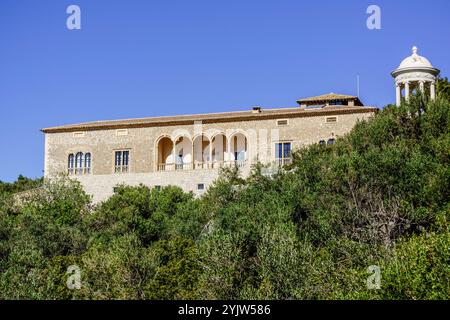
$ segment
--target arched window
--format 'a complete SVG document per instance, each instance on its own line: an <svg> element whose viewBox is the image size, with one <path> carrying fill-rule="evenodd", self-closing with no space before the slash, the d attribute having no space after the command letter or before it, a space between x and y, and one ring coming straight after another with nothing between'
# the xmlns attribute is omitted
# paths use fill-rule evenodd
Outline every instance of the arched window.
<svg viewBox="0 0 450 320"><path fill-rule="evenodd" d="M335 139L334 138L330 138L327 142L328 146L329 145L335 144Z"/></svg>
<svg viewBox="0 0 450 320"><path fill-rule="evenodd" d="M68 174L70 175L74 173L74 156L73 154L69 154L68 159Z"/></svg>
<svg viewBox="0 0 450 320"><path fill-rule="evenodd" d="M82 174L83 170L83 154L82 152L78 152L75 157L75 174Z"/></svg>
<svg viewBox="0 0 450 320"><path fill-rule="evenodd" d="M84 165L84 173L90 174L88 173L90 173L91 165L91 153L87 153L85 154Z"/></svg>
<svg viewBox="0 0 450 320"><path fill-rule="evenodd" d="M321 145L325 145L326 144L325 140L320 140L319 143Z"/></svg>

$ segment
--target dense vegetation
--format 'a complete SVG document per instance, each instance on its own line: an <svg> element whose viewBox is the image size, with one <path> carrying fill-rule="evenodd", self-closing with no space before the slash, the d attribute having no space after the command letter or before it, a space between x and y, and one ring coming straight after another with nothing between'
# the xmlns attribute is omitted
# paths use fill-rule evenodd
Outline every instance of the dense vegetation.
<svg viewBox="0 0 450 320"><path fill-rule="evenodd" d="M202 198L196 198L176 187L167 187L160 190L138 187L119 186L112 197L94 207L79 184L64 178L45 183L21 178L14 184L0 183L0 299L309 299L450 299L450 245L449 227L450 145L450 99L443 92L436 102L427 102L420 95L400 107L388 106L369 121L358 123L351 133L337 140L335 145L314 145L295 152L293 164L283 170L271 171L257 164L248 179L242 179L236 170L226 170ZM76 264L81 270L82 288L70 290L66 285L68 277L67 268ZM371 265L379 266L381 273L381 289L368 290L366 283Z"/></svg>

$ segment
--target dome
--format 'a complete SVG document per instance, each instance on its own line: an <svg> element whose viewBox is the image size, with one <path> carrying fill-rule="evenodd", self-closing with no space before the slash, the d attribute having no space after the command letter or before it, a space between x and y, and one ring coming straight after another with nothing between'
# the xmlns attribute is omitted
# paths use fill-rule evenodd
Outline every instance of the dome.
<svg viewBox="0 0 450 320"><path fill-rule="evenodd" d="M401 103L402 99L402 91L404 87L405 99L407 101L412 93L420 91L424 94L429 86L430 97L433 101L436 96L436 81L440 71L439 69L433 67L429 60L417 54L418 49L414 46L412 49L412 55L404 59L396 70L392 71L391 74L395 79L396 91L396 103L398 107Z"/></svg>
<svg viewBox="0 0 450 320"><path fill-rule="evenodd" d="M417 54L417 52L418 48L414 46L412 49L412 55L404 59L399 66L398 69L411 68L424 68L422 67L429 68L433 68L433 67L429 60L426 58Z"/></svg>

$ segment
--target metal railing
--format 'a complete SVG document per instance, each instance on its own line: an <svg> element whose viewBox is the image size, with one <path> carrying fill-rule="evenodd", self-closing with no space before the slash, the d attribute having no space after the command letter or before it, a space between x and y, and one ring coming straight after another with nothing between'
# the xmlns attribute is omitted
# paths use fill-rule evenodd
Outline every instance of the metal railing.
<svg viewBox="0 0 450 320"><path fill-rule="evenodd" d="M91 168L89 167L85 167L81 168L68 168L68 175L79 175L90 174L91 172Z"/></svg>
<svg viewBox="0 0 450 320"><path fill-rule="evenodd" d="M174 171L193 170L216 169L220 169L220 168L237 166L239 168L243 168L247 166L247 160L234 160L232 161L217 161L199 162L180 164L175 164L171 163L169 164L161 163L157 165L157 171Z"/></svg>
<svg viewBox="0 0 450 320"><path fill-rule="evenodd" d="M118 166L115 166L115 173L124 173L128 172L128 166L122 165Z"/></svg>
<svg viewBox="0 0 450 320"><path fill-rule="evenodd" d="M280 166L288 165L292 163L292 158L280 158L275 160L275 164L278 164Z"/></svg>

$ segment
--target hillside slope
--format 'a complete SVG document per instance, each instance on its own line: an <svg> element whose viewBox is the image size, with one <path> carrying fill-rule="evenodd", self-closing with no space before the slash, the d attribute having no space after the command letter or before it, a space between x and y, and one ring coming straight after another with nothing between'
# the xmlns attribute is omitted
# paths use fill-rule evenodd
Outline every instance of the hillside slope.
<svg viewBox="0 0 450 320"><path fill-rule="evenodd" d="M450 299L450 245L449 229L450 143L450 100L442 94L436 102L426 102L419 95L400 107L388 106L367 122L359 122L351 133L329 146L314 145L296 152L292 165L268 177L258 164L248 179L240 178L237 170L224 171L219 179L200 200L174 186L160 189L120 186L111 198L93 207L79 184L64 178L44 184L43 191L23 203L19 213L12 204L11 191L21 189L4 183L0 206L0 299L247 299ZM67 267L76 265L81 271L81 288L72 290L67 287Z"/></svg>

